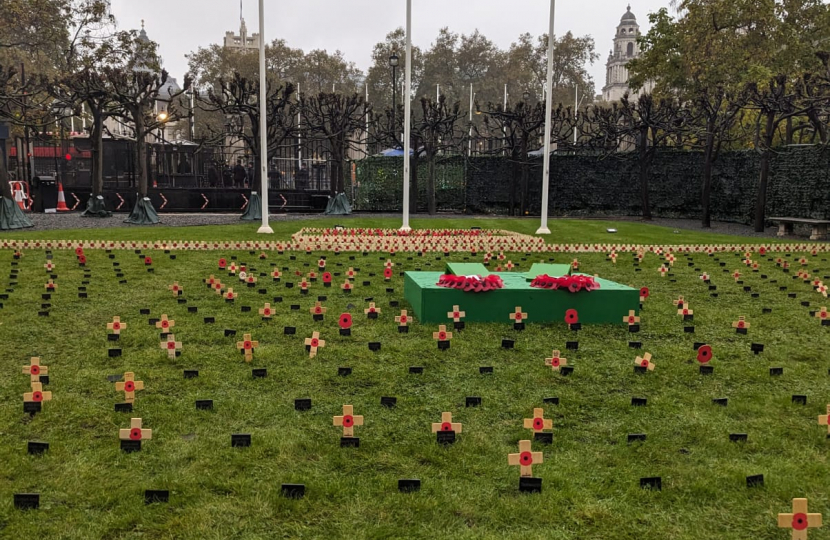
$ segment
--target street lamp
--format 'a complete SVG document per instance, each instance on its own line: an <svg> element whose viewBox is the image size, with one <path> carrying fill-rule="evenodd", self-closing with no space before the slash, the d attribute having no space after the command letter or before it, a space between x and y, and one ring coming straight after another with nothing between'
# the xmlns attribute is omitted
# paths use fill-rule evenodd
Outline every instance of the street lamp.
<svg viewBox="0 0 830 540"><path fill-rule="evenodd" d="M527 104L528 104L531 97L530 92L526 91L523 94L523 99L526 105Z"/></svg>
<svg viewBox="0 0 830 540"><path fill-rule="evenodd" d="M399 57L393 53L389 58L389 64L392 69L393 88L392 109L392 129L394 134L396 130L396 88L397 82L396 75L396 71L399 65Z"/></svg>
<svg viewBox="0 0 830 540"><path fill-rule="evenodd" d="M161 110L157 115L157 119L161 124L161 142L162 146L161 153L161 162L162 160L161 172L166 181L169 181L169 174L167 173L166 160L165 136L166 126L169 116L166 110Z"/></svg>

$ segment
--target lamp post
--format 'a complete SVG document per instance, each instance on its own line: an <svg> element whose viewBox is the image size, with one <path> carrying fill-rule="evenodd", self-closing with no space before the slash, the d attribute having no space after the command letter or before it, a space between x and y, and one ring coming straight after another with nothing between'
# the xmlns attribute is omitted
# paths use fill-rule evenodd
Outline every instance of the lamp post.
<svg viewBox="0 0 830 540"><path fill-rule="evenodd" d="M265 31L264 0L259 0L259 87L259 116L260 124L259 128L260 142L260 172L262 191L262 224L257 232L264 234L273 234L273 230L269 225L268 169L267 127L266 108L266 73L265 50Z"/></svg>
<svg viewBox="0 0 830 540"><path fill-rule="evenodd" d="M160 133L161 131L161 142L162 146L161 155L161 172L165 179L165 180L169 180L169 175L167 174L166 159L165 133L166 129L166 124L169 117L167 112L165 110L161 110L157 115L157 119L161 124Z"/></svg>
<svg viewBox="0 0 830 540"><path fill-rule="evenodd" d="M396 130L396 94L397 86L396 71L399 65L399 57L393 53L389 58L389 64L392 69L392 78L393 82L392 89L392 123L393 135Z"/></svg>
<svg viewBox="0 0 830 540"><path fill-rule="evenodd" d="M403 217L401 231L408 232L411 230L409 221L410 203L410 177L411 173L410 168L411 102L412 41L412 0L406 0L406 47L405 86L404 94L405 104L404 131L404 174L403 197Z"/></svg>
<svg viewBox="0 0 830 540"><path fill-rule="evenodd" d="M551 232L548 226L548 208L550 169L551 120L552 108L553 59L554 45L554 28L555 0L551 0L548 39L546 90L544 147L543 152L542 206L541 211L541 218L540 227L535 234L550 234Z"/></svg>

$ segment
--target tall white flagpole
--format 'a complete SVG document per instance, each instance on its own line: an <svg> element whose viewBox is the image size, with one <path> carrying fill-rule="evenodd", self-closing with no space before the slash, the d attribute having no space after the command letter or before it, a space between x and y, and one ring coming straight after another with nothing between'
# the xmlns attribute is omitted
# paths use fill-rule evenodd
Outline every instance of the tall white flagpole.
<svg viewBox="0 0 830 540"><path fill-rule="evenodd" d="M264 0L259 0L259 75L260 81L259 104L260 124L259 128L260 134L260 167L262 198L262 224L257 232L264 234L273 234L273 230L269 225L268 168L266 101L266 77L265 44Z"/></svg>
<svg viewBox="0 0 830 540"><path fill-rule="evenodd" d="M543 166L541 220L540 227L535 234L551 234L548 224L548 208L550 169L551 126L552 106L553 59L554 43L554 26L555 0L551 0L548 40L547 65L546 98L546 102L545 109L546 113L543 155Z"/></svg>
<svg viewBox="0 0 830 540"><path fill-rule="evenodd" d="M406 55L405 78L405 86L403 95L405 104L404 133L404 174L403 197L403 222L400 231L410 231L411 229L409 222L410 190L410 141L411 119L411 86L412 52L412 26L411 22L412 10L412 0L407 0L406 9Z"/></svg>

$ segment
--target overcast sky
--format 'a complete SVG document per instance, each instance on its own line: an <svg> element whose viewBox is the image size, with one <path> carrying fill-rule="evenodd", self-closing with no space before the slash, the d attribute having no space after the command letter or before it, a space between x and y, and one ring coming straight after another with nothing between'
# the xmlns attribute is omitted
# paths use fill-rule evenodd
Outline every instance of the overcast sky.
<svg viewBox="0 0 830 540"><path fill-rule="evenodd" d="M397 26L405 26L405 0L265 0L267 41L277 38L285 39L290 46L308 51L317 48L342 51L347 59L354 62L365 72L370 65L372 48ZM185 54L200 47L222 42L226 31L239 31L240 0L112 0L112 8L121 29L139 28L143 18L149 37L159 43L165 67L180 81L187 69ZM427 49L441 27L448 26L453 32L468 33L477 28L502 48L506 48L523 32L538 35L547 31L549 7L548 0L413 0L413 43ZM590 68L598 94L605 82L605 63L618 24L628 2L624 0L561 0L557 3L555 29L557 35L570 31L577 35L592 34L601 59ZM631 6L643 33L648 29L647 14L668 5L669 0L632 0ZM258 31L258 0L242 0L245 19L250 34Z"/></svg>

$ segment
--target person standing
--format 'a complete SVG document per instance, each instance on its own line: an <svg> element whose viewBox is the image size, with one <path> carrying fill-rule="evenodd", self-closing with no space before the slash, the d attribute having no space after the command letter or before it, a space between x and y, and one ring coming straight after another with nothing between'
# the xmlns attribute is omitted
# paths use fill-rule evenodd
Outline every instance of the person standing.
<svg viewBox="0 0 830 540"><path fill-rule="evenodd" d="M240 188L245 186L245 182L247 178L247 173L245 169L242 164L242 160L238 159L232 173L234 187Z"/></svg>
<svg viewBox="0 0 830 540"><path fill-rule="evenodd" d="M300 170L296 172L295 185L295 189L303 191L308 189L309 185L309 173L307 169L305 164L302 164Z"/></svg>

